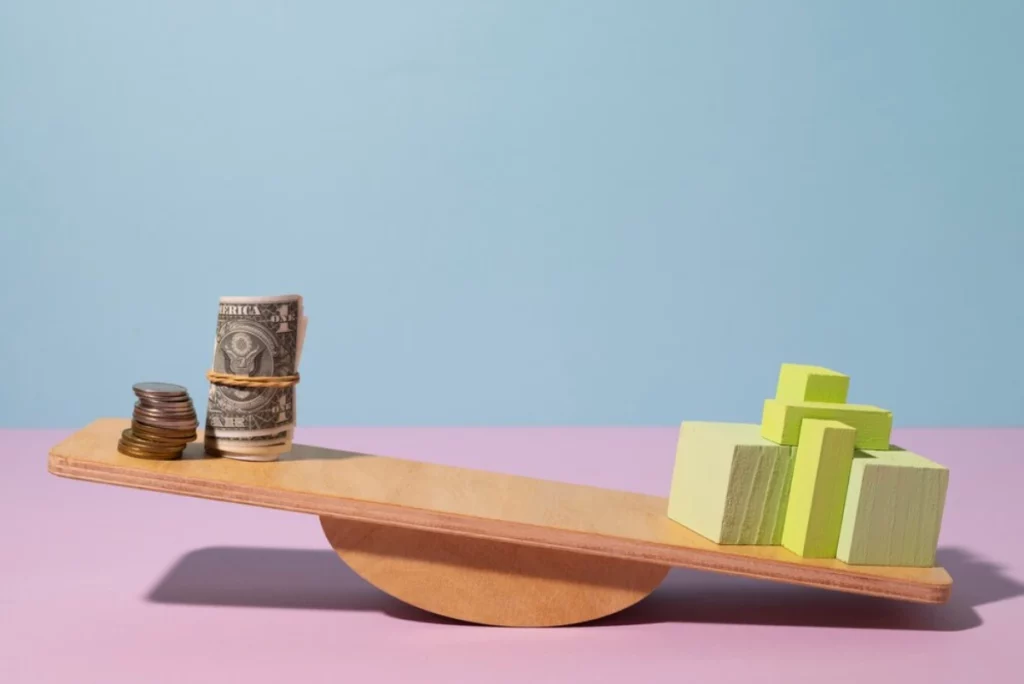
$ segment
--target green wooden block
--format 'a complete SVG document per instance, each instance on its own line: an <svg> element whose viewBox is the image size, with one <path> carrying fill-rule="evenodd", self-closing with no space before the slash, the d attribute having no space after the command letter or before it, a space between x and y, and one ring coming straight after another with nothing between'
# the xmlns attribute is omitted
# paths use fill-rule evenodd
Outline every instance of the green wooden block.
<svg viewBox="0 0 1024 684"><path fill-rule="evenodd" d="M684 422L680 430L668 509L668 517L719 544L779 544L781 540L793 460L793 448L771 443L760 436L760 426L752 424L698 422Z"/></svg>
<svg viewBox="0 0 1024 684"><path fill-rule="evenodd" d="M861 449L888 449L892 425L892 412L873 406L819 402L785 402L774 399L765 400L761 426L761 435L765 438L780 444L793 446L799 443L801 424L806 419L835 420L855 428L857 432L855 447Z"/></svg>
<svg viewBox="0 0 1024 684"><path fill-rule="evenodd" d="M874 450L856 451L854 455L836 557L849 564L930 567L934 565L949 476L947 468L911 452L895 448L891 450Z"/></svg>
<svg viewBox="0 0 1024 684"><path fill-rule="evenodd" d="M807 402L846 403L850 380L847 375L819 366L792 364L782 364L775 399L785 402Z"/></svg>
<svg viewBox="0 0 1024 684"><path fill-rule="evenodd" d="M836 554L854 450L856 429L835 421L808 419L803 422L799 444L796 448L795 461L781 545L804 558L834 558Z"/></svg>

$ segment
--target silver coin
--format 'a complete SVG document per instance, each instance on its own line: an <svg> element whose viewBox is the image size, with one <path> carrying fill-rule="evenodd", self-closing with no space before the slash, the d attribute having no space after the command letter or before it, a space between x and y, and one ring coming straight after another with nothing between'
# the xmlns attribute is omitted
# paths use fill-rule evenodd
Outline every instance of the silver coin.
<svg viewBox="0 0 1024 684"><path fill-rule="evenodd" d="M157 414L178 416L183 415L187 415L195 413L195 409L192 405L185 406L179 409L175 409L136 403L135 408L148 412Z"/></svg>
<svg viewBox="0 0 1024 684"><path fill-rule="evenodd" d="M160 396L167 395L179 396L188 394L187 389L179 385L169 383L157 382L142 382L133 385L133 391L137 393Z"/></svg>
<svg viewBox="0 0 1024 684"><path fill-rule="evenodd" d="M177 404L188 403L192 400L186 395L177 396L167 395L151 395L143 393L134 393L138 400L154 403L169 404Z"/></svg>
<svg viewBox="0 0 1024 684"><path fill-rule="evenodd" d="M195 421L197 418L195 412L171 413L149 410L144 408L136 407L133 413L136 415L142 415L158 419L165 419L169 421Z"/></svg>
<svg viewBox="0 0 1024 684"><path fill-rule="evenodd" d="M135 392L135 396L141 399L146 399L152 401L166 401L171 403L190 400L187 394L155 394L151 392Z"/></svg>
<svg viewBox="0 0 1024 684"><path fill-rule="evenodd" d="M157 416L135 412L133 416L136 420L147 424L151 424L157 427L162 427L171 428L180 426L180 429L195 429L198 425L198 417L190 416L175 417Z"/></svg>
<svg viewBox="0 0 1024 684"><path fill-rule="evenodd" d="M155 398L144 395L137 395L137 401L147 405L158 407L177 408L181 408L187 406L191 406L193 402L187 397L180 399L170 400L162 398Z"/></svg>
<svg viewBox="0 0 1024 684"><path fill-rule="evenodd" d="M140 401L135 404L135 408L151 413L173 415L194 414L195 410L193 405L189 403L185 403L174 405L156 405Z"/></svg>
<svg viewBox="0 0 1024 684"><path fill-rule="evenodd" d="M156 406L148 406L138 401L134 406L138 410L159 415L175 415L190 414L195 412L194 406L189 405L185 405L181 407L172 408Z"/></svg>

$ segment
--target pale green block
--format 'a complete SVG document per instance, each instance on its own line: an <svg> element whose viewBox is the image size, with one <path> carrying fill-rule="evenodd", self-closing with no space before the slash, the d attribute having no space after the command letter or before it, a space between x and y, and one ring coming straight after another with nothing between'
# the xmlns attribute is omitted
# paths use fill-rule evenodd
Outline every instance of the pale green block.
<svg viewBox="0 0 1024 684"><path fill-rule="evenodd" d="M810 402L843 403L847 401L850 379L847 375L823 367L788 363L781 366L775 399L785 402Z"/></svg>
<svg viewBox="0 0 1024 684"><path fill-rule="evenodd" d="M855 428L857 432L855 447L859 449L888 449L892 425L892 412L874 406L820 402L785 402L774 399L767 399L764 405L761 434L765 438L777 443L792 446L798 444L802 421L806 419L835 420Z"/></svg>
<svg viewBox="0 0 1024 684"><path fill-rule="evenodd" d="M927 567L934 565L948 484L948 469L914 453L896 448L890 450L855 451L836 558L850 564Z"/></svg>
<svg viewBox="0 0 1024 684"><path fill-rule="evenodd" d="M777 545L781 544L785 521L785 516L791 488L795 450L792 446L787 462L782 463L777 467L772 468L772 475L769 484L769 491L766 497L763 520L757 539L754 543L760 545ZM777 453L776 458L781 458Z"/></svg>
<svg viewBox="0 0 1024 684"><path fill-rule="evenodd" d="M775 444L759 436L760 426L751 424L698 422L684 422L680 430L668 509L668 517L719 544L778 544L781 540L793 460L793 448Z"/></svg>

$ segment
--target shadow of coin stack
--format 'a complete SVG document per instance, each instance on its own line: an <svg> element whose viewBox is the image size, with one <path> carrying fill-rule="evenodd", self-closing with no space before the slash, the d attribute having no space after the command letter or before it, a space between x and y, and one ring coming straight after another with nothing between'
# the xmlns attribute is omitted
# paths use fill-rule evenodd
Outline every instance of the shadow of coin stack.
<svg viewBox="0 0 1024 684"><path fill-rule="evenodd" d="M130 428L123 431L117 447L120 452L132 457L154 460L171 460L181 456L187 444L196 440L197 418L193 404L185 387L168 383L144 382L132 386L137 398Z"/></svg>

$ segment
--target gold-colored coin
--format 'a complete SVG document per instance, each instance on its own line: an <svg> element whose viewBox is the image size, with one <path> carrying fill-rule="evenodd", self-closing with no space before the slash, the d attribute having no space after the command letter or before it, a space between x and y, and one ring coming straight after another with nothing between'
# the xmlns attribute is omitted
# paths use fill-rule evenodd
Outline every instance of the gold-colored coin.
<svg viewBox="0 0 1024 684"><path fill-rule="evenodd" d="M152 447L141 444L123 438L119 440L119 446L124 447L136 452L141 452L151 454L173 455L183 450L183 447L174 447L170 446L158 447Z"/></svg>
<svg viewBox="0 0 1024 684"><path fill-rule="evenodd" d="M133 458L144 460L166 461L179 459L181 456L180 454L168 455L134 451L129 448L119 445L117 450L121 453Z"/></svg>
<svg viewBox="0 0 1024 684"><path fill-rule="evenodd" d="M123 439L118 441L118 451L126 455L138 458L152 460L171 460L181 456L182 450L180 449L174 450L156 451L140 448L132 444L126 443Z"/></svg>
<svg viewBox="0 0 1024 684"><path fill-rule="evenodd" d="M156 451L161 450L166 451L181 450L185 448L188 443L183 441L169 442L161 442L151 441L141 437L134 437L132 438L123 438L126 442L139 448Z"/></svg>
<svg viewBox="0 0 1024 684"><path fill-rule="evenodd" d="M192 432L185 430L171 430L164 428L154 427L140 423L133 420L131 430L136 434L145 434L163 438L183 438L188 436Z"/></svg>
<svg viewBox="0 0 1024 684"><path fill-rule="evenodd" d="M133 432L131 437L123 437L128 441L138 441L144 446L150 446L154 448L167 447L183 447L190 442L182 438L171 438L155 437L143 434L137 432Z"/></svg>
<svg viewBox="0 0 1024 684"><path fill-rule="evenodd" d="M168 450L178 448L183 448L185 444L183 441L179 440L173 442L169 441L160 442L147 439L135 433L130 429L122 432L121 440L136 445L141 448L145 448L153 450Z"/></svg>
<svg viewBox="0 0 1024 684"><path fill-rule="evenodd" d="M196 437L195 428L187 429L172 429L140 423L136 420L132 420L132 431L138 435L150 436L159 439L168 439L193 441Z"/></svg>
<svg viewBox="0 0 1024 684"><path fill-rule="evenodd" d="M130 446L149 451L172 452L179 451L184 448L186 443L182 440L160 442L147 439L134 433L130 429L123 431L121 440Z"/></svg>
<svg viewBox="0 0 1024 684"><path fill-rule="evenodd" d="M169 460L178 458L182 453L179 447L173 450L158 452L146 448L142 448L121 440L118 444L118 449L121 453L141 459L164 459Z"/></svg>

